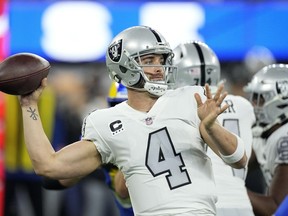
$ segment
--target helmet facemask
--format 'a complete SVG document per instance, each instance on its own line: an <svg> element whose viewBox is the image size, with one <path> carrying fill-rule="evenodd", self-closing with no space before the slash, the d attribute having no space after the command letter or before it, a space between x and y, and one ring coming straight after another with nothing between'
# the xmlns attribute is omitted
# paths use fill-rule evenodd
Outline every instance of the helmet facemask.
<svg viewBox="0 0 288 216"><path fill-rule="evenodd" d="M173 85L175 82L175 75L177 71L175 66L172 66L172 62L173 54L169 49L169 51L160 49L159 51L150 52L145 52L145 54L138 53L135 55L129 55L128 51L123 50L123 55L120 61L119 69L129 78L125 79L121 79L117 80L117 74L112 78L119 82L128 88L134 89L138 91L146 91L155 96L160 96L164 94L168 88L168 86ZM163 55L165 60L163 65L146 65L141 62L141 57L151 54L151 55L158 54ZM147 67L161 67L164 72L163 80L157 80L153 81L148 78L144 71ZM173 79L167 79L170 77L174 77Z"/></svg>
<svg viewBox="0 0 288 216"><path fill-rule="evenodd" d="M269 102L275 95L273 91L269 91L265 92L255 92L251 93L250 98L250 100L254 106L254 111L257 121L263 125L266 125L270 123L271 121L271 120L265 111L267 107Z"/></svg>
<svg viewBox="0 0 288 216"><path fill-rule="evenodd" d="M151 55L162 55L164 59L164 60L163 64L144 64L146 63L141 60L144 56L150 55L148 54L144 55L140 55L140 54L136 57L136 61L141 70L140 72L142 81L140 84L142 85L132 86L132 88L133 88L137 87L145 91L146 91L155 96L160 96L164 94L169 87L175 83L175 78L174 79L174 83L172 77L175 77L176 72L176 67L172 66L172 62L173 54L171 53L164 53L160 52L156 53L155 52ZM162 79L150 80L148 76L147 76L145 72L148 68L158 68L163 72L163 76Z"/></svg>

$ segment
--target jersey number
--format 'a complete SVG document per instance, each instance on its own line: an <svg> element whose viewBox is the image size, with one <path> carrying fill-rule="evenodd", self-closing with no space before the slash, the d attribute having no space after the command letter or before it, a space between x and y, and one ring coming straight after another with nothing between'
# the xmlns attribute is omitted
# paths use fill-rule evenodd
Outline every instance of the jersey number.
<svg viewBox="0 0 288 216"><path fill-rule="evenodd" d="M148 144L147 148L146 157L146 165L148 169L154 177L164 174L166 174L166 179L168 183L171 190L191 183L188 173L185 169L185 165L180 153L176 153L172 142L166 127L149 134Z"/></svg>

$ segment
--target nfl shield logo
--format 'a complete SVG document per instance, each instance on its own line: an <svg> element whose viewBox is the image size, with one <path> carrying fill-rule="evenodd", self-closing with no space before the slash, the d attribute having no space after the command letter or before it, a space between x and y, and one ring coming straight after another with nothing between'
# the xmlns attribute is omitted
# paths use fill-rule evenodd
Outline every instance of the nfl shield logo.
<svg viewBox="0 0 288 216"><path fill-rule="evenodd" d="M152 117L148 117L145 119L146 125L151 125L153 122L153 118Z"/></svg>

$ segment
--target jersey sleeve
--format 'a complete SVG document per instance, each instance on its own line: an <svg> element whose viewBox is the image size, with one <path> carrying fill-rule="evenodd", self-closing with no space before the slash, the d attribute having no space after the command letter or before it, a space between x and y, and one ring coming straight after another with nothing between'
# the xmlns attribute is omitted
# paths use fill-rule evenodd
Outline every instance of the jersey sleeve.
<svg viewBox="0 0 288 216"><path fill-rule="evenodd" d="M92 141L95 145L97 149L101 156L102 162L103 163L113 163L113 155L111 150L102 137L99 133L97 129L93 123L94 123L93 120L95 117L96 116L89 114L84 120L82 126L82 131L81 140L87 140Z"/></svg>
<svg viewBox="0 0 288 216"><path fill-rule="evenodd" d="M284 164L288 164L288 150L287 146L288 140L288 136L283 136L278 139L277 146L277 155L275 159L275 164L277 165Z"/></svg>

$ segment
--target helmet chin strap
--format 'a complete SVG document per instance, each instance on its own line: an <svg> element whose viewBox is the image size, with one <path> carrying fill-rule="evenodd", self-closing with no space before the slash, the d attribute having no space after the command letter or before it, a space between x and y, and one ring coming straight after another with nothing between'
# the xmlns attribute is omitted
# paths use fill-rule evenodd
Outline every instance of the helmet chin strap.
<svg viewBox="0 0 288 216"><path fill-rule="evenodd" d="M281 126L287 123L288 121L288 112L286 112L277 117L275 121L271 123L264 126L257 125L253 126L253 130L252 128L254 135L256 131L256 136L261 136L263 138L267 138L276 130Z"/></svg>
<svg viewBox="0 0 288 216"><path fill-rule="evenodd" d="M158 97L162 96L167 90L168 89L168 85L163 83L156 83L146 82L144 86L144 89L151 94Z"/></svg>

